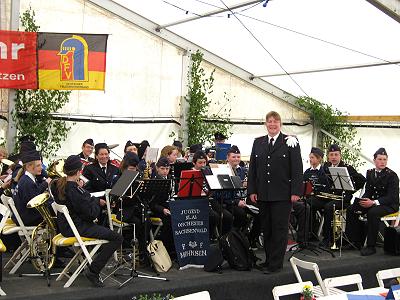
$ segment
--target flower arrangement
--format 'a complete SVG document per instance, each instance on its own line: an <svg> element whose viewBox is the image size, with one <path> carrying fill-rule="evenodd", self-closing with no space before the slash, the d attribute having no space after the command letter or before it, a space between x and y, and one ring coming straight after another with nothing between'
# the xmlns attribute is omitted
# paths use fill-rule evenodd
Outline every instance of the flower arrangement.
<svg viewBox="0 0 400 300"><path fill-rule="evenodd" d="M308 285L305 285L302 290L302 297L299 299L304 300L314 300L315 298L313 294L313 290L312 286Z"/></svg>

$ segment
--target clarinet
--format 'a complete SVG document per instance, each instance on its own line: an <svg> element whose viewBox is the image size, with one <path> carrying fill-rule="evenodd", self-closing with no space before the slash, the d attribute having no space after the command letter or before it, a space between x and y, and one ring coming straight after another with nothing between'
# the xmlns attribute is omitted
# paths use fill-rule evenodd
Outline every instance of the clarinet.
<svg viewBox="0 0 400 300"><path fill-rule="evenodd" d="M173 197L175 194L175 181L174 168L174 164L172 164L171 167L170 171L171 185L171 193L170 197Z"/></svg>

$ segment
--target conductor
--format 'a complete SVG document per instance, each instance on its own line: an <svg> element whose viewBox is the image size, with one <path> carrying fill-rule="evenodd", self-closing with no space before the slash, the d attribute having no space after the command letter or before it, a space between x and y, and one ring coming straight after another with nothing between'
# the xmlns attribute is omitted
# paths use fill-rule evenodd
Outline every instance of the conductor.
<svg viewBox="0 0 400 300"><path fill-rule="evenodd" d="M257 203L260 209L260 216L261 226L264 233L264 246L266 258L264 265L264 274L270 274L278 272L283 268L283 261L286 250L288 238L288 223L289 215L292 207L292 203L300 200L303 171L300 147L296 137L286 135L281 132L281 117L277 112L271 111L266 116L266 127L269 135L256 138L253 145L250 161L248 179L248 193L252 202Z"/></svg>

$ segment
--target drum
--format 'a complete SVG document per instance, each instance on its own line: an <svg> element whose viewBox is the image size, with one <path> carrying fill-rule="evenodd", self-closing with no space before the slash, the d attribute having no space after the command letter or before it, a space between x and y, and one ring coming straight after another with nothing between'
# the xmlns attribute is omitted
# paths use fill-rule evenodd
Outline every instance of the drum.
<svg viewBox="0 0 400 300"><path fill-rule="evenodd" d="M311 196L313 193L313 185L311 181L307 181L303 183L304 185L303 195L306 197Z"/></svg>

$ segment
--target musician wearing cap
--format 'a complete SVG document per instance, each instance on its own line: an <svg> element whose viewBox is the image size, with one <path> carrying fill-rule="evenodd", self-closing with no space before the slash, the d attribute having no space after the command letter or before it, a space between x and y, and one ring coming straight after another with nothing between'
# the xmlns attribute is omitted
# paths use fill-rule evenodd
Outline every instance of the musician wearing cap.
<svg viewBox="0 0 400 300"><path fill-rule="evenodd" d="M119 170L115 165L111 164L109 155L110 151L106 143L99 143L95 145L95 161L91 164L84 167L82 175L89 180L86 186L87 190L91 192L99 192L104 191L111 188L114 178L119 175Z"/></svg>
<svg viewBox="0 0 400 300"><path fill-rule="evenodd" d="M314 205L313 205L317 195L321 193L326 193L330 187L328 182L328 178L322 166L322 162L324 155L323 151L316 147L312 147L309 155L309 159L310 167L304 172L303 176L303 180L305 184L305 189L303 193L307 201L310 205L312 210L311 215L311 224L313 228L310 229L316 234L318 226L316 219L316 214L317 210ZM311 190L307 189L311 186Z"/></svg>
<svg viewBox="0 0 400 300"><path fill-rule="evenodd" d="M300 199L302 187L302 181L303 169L299 142L296 137L286 135L281 132L281 116L276 112L272 111L266 114L265 124L268 134L255 139L252 150L250 160L247 189L250 196L251 201L258 204L260 211L260 218L264 235L264 247L266 258L264 265L265 267L264 273L268 274L279 272L283 267L283 261L286 250L288 238L288 222L292 204Z"/></svg>
<svg viewBox="0 0 400 300"><path fill-rule="evenodd" d="M346 167L354 186L355 191L344 191L343 208L341 199L336 198L332 199L321 197L317 197L313 202L313 206L317 209L324 209L323 239L319 245L325 247L330 247L333 238L332 235L333 208L334 204L336 210L344 209L348 207L352 198L352 194L356 191L362 188L366 180L364 176L356 171L352 166L347 164L341 160L341 148L336 144L332 144L328 149L328 161L323 166L323 171L327 174L328 182L328 192L333 195L341 196L343 192L342 190L336 190L332 179L329 175L329 167Z"/></svg>
<svg viewBox="0 0 400 300"><path fill-rule="evenodd" d="M136 154L138 154L138 149L135 143L134 143L129 140L128 140L125 145L124 150L124 154L126 154L128 152L132 152Z"/></svg>
<svg viewBox="0 0 400 300"><path fill-rule="evenodd" d="M57 203L67 206L71 217L79 233L82 237L108 240L109 242L102 245L91 263L87 268L84 273L87 278L94 286L99 287L105 286L100 279L100 272L114 252L119 248L122 241L122 236L106 227L98 225L93 222L99 214L102 206L103 208L106 204L105 200L99 199L91 196L89 192L82 188L80 184L80 171L83 166L79 155L71 155L66 160L64 166L64 171L67 176L57 180L56 189L53 194ZM63 214L59 214L57 218L58 227L62 235L66 237L73 237L74 235L68 223Z"/></svg>
<svg viewBox="0 0 400 300"><path fill-rule="evenodd" d="M82 162L92 163L96 160L90 156L93 154L94 144L93 139L88 139L84 141L82 145L82 151L83 152L79 153L79 157L84 161Z"/></svg>
<svg viewBox="0 0 400 300"><path fill-rule="evenodd" d="M51 180L48 177L45 181L40 175L42 174L42 167L41 156L39 152L35 150L31 150L22 153L22 160L23 166L19 170L15 180L17 183L13 193L13 199L17 209L23 221L26 226L34 226L39 224L43 219L39 212L35 209L27 208L27 203L33 198L46 191ZM17 223L15 216L12 216L13 220Z"/></svg>
<svg viewBox="0 0 400 300"><path fill-rule="evenodd" d="M396 173L387 167L388 156L385 148L379 148L374 155L374 160L375 168L368 170L366 174L367 180L364 193L359 204L356 203L348 207L346 214L346 233L348 237L359 250L363 244L365 236L363 233L364 222L360 221L359 214L360 207L363 208L367 216L367 244L361 251L361 255L366 256L377 253L375 248L380 222L380 218L384 216L398 211L399 207L399 179Z"/></svg>

